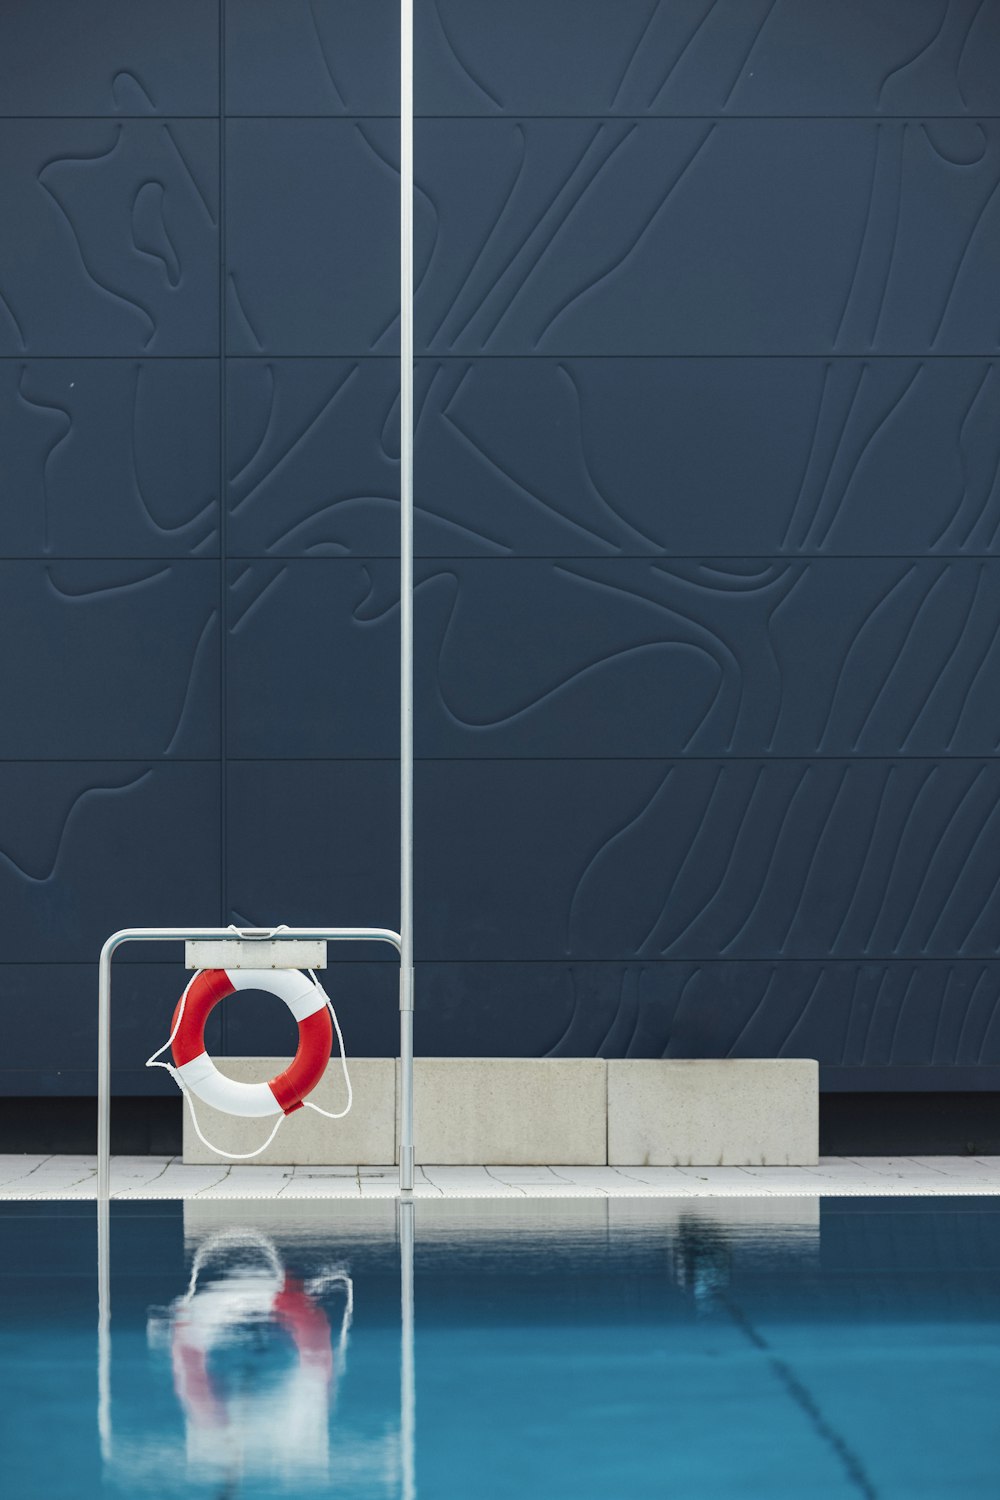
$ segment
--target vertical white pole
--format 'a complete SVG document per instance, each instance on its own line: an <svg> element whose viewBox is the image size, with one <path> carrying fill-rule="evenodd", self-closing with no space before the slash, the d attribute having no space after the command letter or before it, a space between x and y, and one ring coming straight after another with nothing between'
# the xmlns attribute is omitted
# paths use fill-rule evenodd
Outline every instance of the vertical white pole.
<svg viewBox="0 0 1000 1500"><path fill-rule="evenodd" d="M110 1193L110 1009L111 961L115 940L109 939L102 948L99 965L98 1050L98 1111L97 1134L97 1193L99 1202L108 1202Z"/></svg>
<svg viewBox="0 0 1000 1500"><path fill-rule="evenodd" d="M400 243L400 507L401 669L400 692L401 724L400 755L401 872L400 955L400 1192L412 1192L414 1171L413 1120L413 635L413 101L413 0L401 0L400 19Z"/></svg>

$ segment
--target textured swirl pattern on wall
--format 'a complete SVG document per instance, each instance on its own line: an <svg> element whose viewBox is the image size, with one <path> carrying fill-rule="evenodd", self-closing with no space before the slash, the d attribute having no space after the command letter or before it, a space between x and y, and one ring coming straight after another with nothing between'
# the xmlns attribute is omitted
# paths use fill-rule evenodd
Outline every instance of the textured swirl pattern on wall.
<svg viewBox="0 0 1000 1500"><path fill-rule="evenodd" d="M417 851L418 1049L432 1054L818 1056L827 1088L1000 1086L1000 0L417 0ZM0 578L4 600L0 740L1 982L9 1019L0 1090L85 1094L94 1082L95 957L108 932L133 923L396 922L398 581L397 19L389 0L108 0L98 8L41 0L0 13ZM143 953L122 963L116 996L115 1088L157 1088L140 1069L182 980L178 964ZM332 977L354 1052L395 1050L395 969L369 953L346 952ZM268 1006L216 1016L214 1051L278 1050L288 1038Z"/></svg>

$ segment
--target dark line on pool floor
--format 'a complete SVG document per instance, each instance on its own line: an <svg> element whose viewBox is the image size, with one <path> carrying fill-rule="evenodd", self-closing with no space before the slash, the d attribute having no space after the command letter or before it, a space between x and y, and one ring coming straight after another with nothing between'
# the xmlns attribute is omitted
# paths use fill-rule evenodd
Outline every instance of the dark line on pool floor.
<svg viewBox="0 0 1000 1500"><path fill-rule="evenodd" d="M850 1482L857 1491L869 1500L878 1500L878 1493L861 1460L845 1440L827 1421L814 1397L788 1365L775 1354L767 1340L755 1327L742 1309L722 1292L717 1299L729 1314L733 1322L754 1346L766 1355L772 1370L792 1399L804 1413L819 1436L833 1451L843 1467Z"/></svg>

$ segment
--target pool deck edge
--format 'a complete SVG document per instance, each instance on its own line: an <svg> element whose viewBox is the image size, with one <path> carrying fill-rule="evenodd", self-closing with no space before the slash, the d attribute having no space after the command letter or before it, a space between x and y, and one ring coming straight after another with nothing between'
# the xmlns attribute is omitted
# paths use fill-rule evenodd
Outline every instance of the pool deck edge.
<svg viewBox="0 0 1000 1500"><path fill-rule="evenodd" d="M419 1199L494 1198L708 1198L850 1196L1000 1196L1000 1157L827 1157L814 1167L744 1167L418 1166L414 1194ZM281 1199L290 1201L381 1198L398 1196L398 1172L394 1166L329 1167L301 1166L184 1165L178 1157L114 1157L112 1164L112 1198L116 1200L210 1200ZM96 1157L92 1156L0 1154L0 1201L58 1201L93 1200L96 1196Z"/></svg>

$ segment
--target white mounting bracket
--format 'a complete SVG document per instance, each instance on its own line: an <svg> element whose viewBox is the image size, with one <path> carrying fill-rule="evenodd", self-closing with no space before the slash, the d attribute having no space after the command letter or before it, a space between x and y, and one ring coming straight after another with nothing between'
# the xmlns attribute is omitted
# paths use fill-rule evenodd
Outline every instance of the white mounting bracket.
<svg viewBox="0 0 1000 1500"><path fill-rule="evenodd" d="M268 931L259 938L249 933L237 938L218 941L192 940L185 943L185 965L187 969L285 969L308 970L325 969L327 965L327 944L321 941L274 940Z"/></svg>

